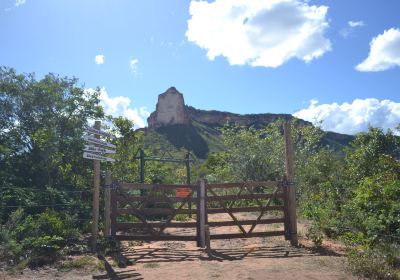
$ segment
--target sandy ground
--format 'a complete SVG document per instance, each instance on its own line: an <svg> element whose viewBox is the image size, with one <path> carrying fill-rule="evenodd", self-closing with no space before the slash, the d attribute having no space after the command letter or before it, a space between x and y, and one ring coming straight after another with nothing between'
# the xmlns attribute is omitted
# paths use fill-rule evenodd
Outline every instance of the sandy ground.
<svg viewBox="0 0 400 280"><path fill-rule="evenodd" d="M212 240L211 246L212 250L211 256L201 249L197 248L195 242L159 241L133 246L132 242L123 242L122 258L128 261L127 267L119 267L115 265L115 260L108 256L105 260L106 272L79 270L74 270L67 272L62 272L49 268L36 271L26 270L20 275L9 276L0 273L0 279L133 279L137 280L142 279L148 280L153 279L194 279L244 279L248 280L265 279L358 279L347 272L343 248L340 244L329 242L324 243L324 250L317 252L309 248L311 243L304 239L300 239L301 246L294 248L282 237L269 237L265 238L258 238L223 240ZM236 227L224 227L216 229L212 229L211 233L238 232ZM187 229L177 231L168 231L175 234L194 234L194 230ZM280 230L280 226L262 226L257 230ZM228 220L220 214L213 216L209 220ZM303 225L299 225L300 236L304 230Z"/></svg>

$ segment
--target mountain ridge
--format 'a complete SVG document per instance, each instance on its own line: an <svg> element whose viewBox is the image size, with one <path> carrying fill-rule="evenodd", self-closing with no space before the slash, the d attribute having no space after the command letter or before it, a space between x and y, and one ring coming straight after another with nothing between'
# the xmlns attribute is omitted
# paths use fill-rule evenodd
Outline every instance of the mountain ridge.
<svg viewBox="0 0 400 280"><path fill-rule="evenodd" d="M167 91L159 95L155 111L151 113L148 119L148 128L144 129L146 136L159 139L156 141L165 141L164 146L169 144L177 149L185 149L193 152L198 158L205 159L210 152L217 152L223 150L223 145L220 136L220 128L227 124L240 125L238 126L261 128L279 119L292 120L297 120L299 126L309 125L313 124L309 122L295 117L289 114L275 114L271 113L253 114L242 114L213 110L201 110L185 104L183 94L178 91L175 87L170 87ZM339 151L351 141L354 137L349 135L332 132L327 132L323 141L325 145L328 145ZM147 143L153 143L153 139L148 139Z"/></svg>

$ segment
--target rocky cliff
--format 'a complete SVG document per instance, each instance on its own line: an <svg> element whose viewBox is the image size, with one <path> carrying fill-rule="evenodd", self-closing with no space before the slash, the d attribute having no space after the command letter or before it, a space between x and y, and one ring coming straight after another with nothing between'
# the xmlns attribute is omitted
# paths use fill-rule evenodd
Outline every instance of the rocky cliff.
<svg viewBox="0 0 400 280"><path fill-rule="evenodd" d="M279 118L287 119L294 118L288 114L250 114L242 115L233 113L217 111L214 110L210 111L196 109L193 107L185 105L183 96L175 87L171 87L165 92L159 95L156 107L156 111L151 114L148 119L148 127L151 129L156 129L164 126L175 125L185 125L195 121L212 126L222 126L228 123L241 125L244 126L251 126L260 127L273 121ZM302 121L304 124L308 122Z"/></svg>
<svg viewBox="0 0 400 280"><path fill-rule="evenodd" d="M186 113L184 99L182 94L177 91L175 87L170 87L167 91L163 93L158 96L158 101L156 107L156 111L152 113L147 120L149 128L157 128L168 125L181 124L189 124L190 122L188 117Z"/></svg>
<svg viewBox="0 0 400 280"><path fill-rule="evenodd" d="M189 106L185 105L183 95L172 86L165 92L159 95L155 113L154 111L148 118L148 129L145 129L146 133L145 141L147 146L163 146L165 150L174 147L178 149L182 148L192 152L200 159L205 159L210 152L217 152L223 150L224 146L220 136L222 135L219 128L227 124L237 124L243 126L260 128L280 118L287 119L295 118L289 114L250 114L242 115L228 112L199 110ZM322 144L329 146L333 148L341 153L343 147L347 145L354 137L331 132L327 132ZM303 120L298 120L298 125L302 126L310 123Z"/></svg>

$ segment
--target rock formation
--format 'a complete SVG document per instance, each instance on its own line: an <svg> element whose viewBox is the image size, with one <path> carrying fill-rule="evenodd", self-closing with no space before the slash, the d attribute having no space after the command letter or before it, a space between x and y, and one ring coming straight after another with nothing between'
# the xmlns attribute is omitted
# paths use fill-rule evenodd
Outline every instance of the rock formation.
<svg viewBox="0 0 400 280"><path fill-rule="evenodd" d="M233 113L217 111L209 111L196 109L190 106L185 106L183 95L177 91L175 87L171 87L165 92L159 95L156 107L156 111L151 114L148 119L148 127L151 129L156 129L164 126L173 125L186 125L191 123L193 120L211 126L222 126L228 123L246 126L250 126L261 127L279 118L288 119L294 118L293 116L288 114L250 114L242 115ZM302 120L298 120L303 124L307 124L308 122Z"/></svg>
<svg viewBox="0 0 400 280"><path fill-rule="evenodd" d="M149 128L158 128L162 126L177 124L189 124L190 122L185 110L185 105L183 95L177 91L175 87L170 87L167 91L163 93L158 96L158 101L156 107L156 111L152 113L147 120Z"/></svg>

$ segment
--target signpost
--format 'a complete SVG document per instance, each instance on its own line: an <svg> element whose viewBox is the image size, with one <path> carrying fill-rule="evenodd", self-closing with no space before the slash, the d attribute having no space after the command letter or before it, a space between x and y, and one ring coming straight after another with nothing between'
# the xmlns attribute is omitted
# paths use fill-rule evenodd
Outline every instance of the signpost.
<svg viewBox="0 0 400 280"><path fill-rule="evenodd" d="M115 162L115 159L102 156L97 154L93 154L88 152L84 152L83 155L84 158L96 160L103 161Z"/></svg>
<svg viewBox="0 0 400 280"><path fill-rule="evenodd" d="M106 142L97 138L89 136L84 136L83 139L88 142L91 143L99 145L104 146L111 148L116 148L116 146L112 144ZM98 134L97 137L100 137Z"/></svg>
<svg viewBox="0 0 400 280"><path fill-rule="evenodd" d="M116 153L115 150L111 150L100 147L98 147L90 145L85 145L84 151L95 153L101 153L110 154L114 154Z"/></svg>
<svg viewBox="0 0 400 280"><path fill-rule="evenodd" d="M89 126L88 126L85 128L88 133L91 133L97 135L108 137L115 139L115 136L112 135L99 129L94 128Z"/></svg>
<svg viewBox="0 0 400 280"><path fill-rule="evenodd" d="M88 135L83 137L86 142L92 145L85 145L83 154L83 158L89 159L93 160L94 164L94 181L92 219L93 217L92 230L92 238L91 243L93 251L96 251L98 235L99 206L99 196L100 174L100 162L103 161L109 162L113 162L116 160L114 159L103 155L106 154L116 154L115 150L116 146L100 139L101 136L106 137L114 138L115 137L101 130L101 121L95 121L94 127L86 127L86 132L89 134L94 134L94 137ZM109 222L109 217L105 216L106 223ZM106 200L110 198L110 197L106 195ZM106 178L109 180L111 178ZM105 149L110 148L112 149Z"/></svg>

